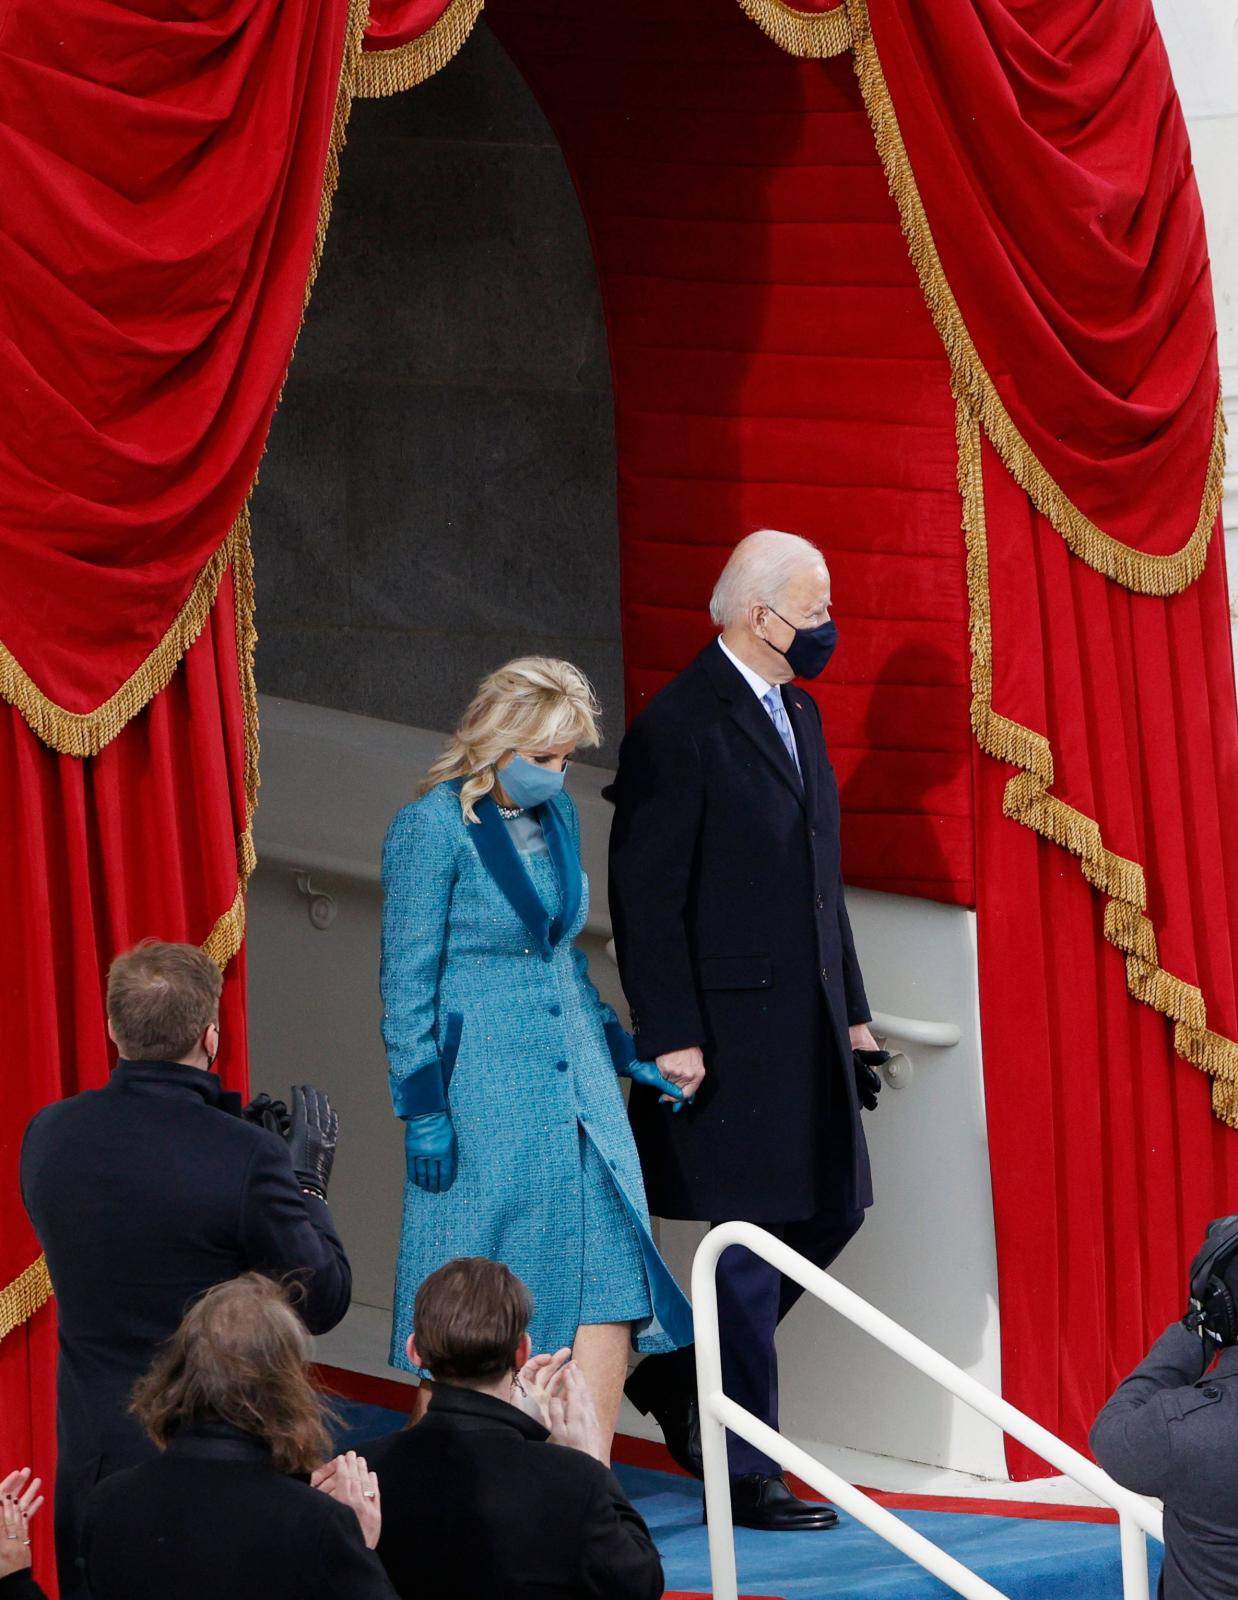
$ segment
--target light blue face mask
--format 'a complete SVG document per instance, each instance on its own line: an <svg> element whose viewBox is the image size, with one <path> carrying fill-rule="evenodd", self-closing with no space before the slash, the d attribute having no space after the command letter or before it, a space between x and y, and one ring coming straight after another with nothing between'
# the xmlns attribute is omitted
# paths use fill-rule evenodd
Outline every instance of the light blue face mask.
<svg viewBox="0 0 1238 1600"><path fill-rule="evenodd" d="M532 763L518 753L499 771L499 782L514 806L527 809L543 804L563 790L567 768L558 771Z"/></svg>

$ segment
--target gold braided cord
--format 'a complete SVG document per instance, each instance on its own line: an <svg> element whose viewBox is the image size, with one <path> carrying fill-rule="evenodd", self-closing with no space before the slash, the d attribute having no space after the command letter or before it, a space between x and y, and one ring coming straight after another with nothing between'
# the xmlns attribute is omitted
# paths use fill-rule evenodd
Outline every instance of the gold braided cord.
<svg viewBox="0 0 1238 1600"><path fill-rule="evenodd" d="M980 420L960 396L957 405L958 471L966 539L970 618L972 698L971 719L977 742L988 755L1021 769L1006 783L1002 812L1078 857L1086 879L1108 897L1104 915L1105 938L1125 955L1127 987L1131 995L1173 1021L1176 1052L1211 1075L1213 1112L1228 1125L1238 1129L1238 1042L1208 1029L1203 991L1161 968L1155 929L1146 915L1146 879L1141 865L1106 849L1098 822L1050 793L1055 770L1048 738L997 713L992 706L993 655Z"/></svg>
<svg viewBox="0 0 1238 1600"><path fill-rule="evenodd" d="M185 652L200 635L214 602L222 574L233 561L241 539L248 549L248 512L243 507L229 532L198 573L190 593L162 638L131 676L106 701L88 713L75 713L46 697L2 641L0 645L0 697L15 706L38 737L57 753L84 758L98 754L170 681ZM339 178L339 158L344 142L368 11L368 0L349 0L346 37L305 298L309 297L321 261L333 199Z"/></svg>
<svg viewBox="0 0 1238 1600"><path fill-rule="evenodd" d="M0 1342L16 1328L31 1318L47 1301L53 1292L45 1258L41 1254L35 1261L0 1291Z"/></svg>
<svg viewBox="0 0 1238 1600"><path fill-rule="evenodd" d="M417 38L393 48L362 51L355 93L361 98L379 98L408 90L426 81L449 63L463 46L483 9L483 0L452 0L436 22Z"/></svg>
<svg viewBox="0 0 1238 1600"><path fill-rule="evenodd" d="M794 8L783 0L737 0L746 14L785 51L799 58L828 58L842 53L852 46L852 28L846 5L841 3L825 11L805 11Z"/></svg>
<svg viewBox="0 0 1238 1600"><path fill-rule="evenodd" d="M1134 592L1163 597L1182 591L1202 573L1221 504L1225 458L1225 426L1219 384L1212 437L1197 521L1184 546L1169 555L1146 554L1100 530L1068 497L1038 459L1011 419L976 349L941 264L880 61L865 0L845 0L851 25L855 69L876 144L928 308L948 355L954 392L980 422L1010 473L1076 556L1098 571Z"/></svg>

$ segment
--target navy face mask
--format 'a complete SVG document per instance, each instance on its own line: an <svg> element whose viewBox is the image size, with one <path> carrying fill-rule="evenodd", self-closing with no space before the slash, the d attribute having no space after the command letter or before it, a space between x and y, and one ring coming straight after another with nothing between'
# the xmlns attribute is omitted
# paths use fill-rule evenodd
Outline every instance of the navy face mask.
<svg viewBox="0 0 1238 1600"><path fill-rule="evenodd" d="M810 680L821 674L833 654L837 643L838 631L833 619L815 627L795 629L794 637L785 650L780 649L770 640L765 640L785 658L797 677ZM793 626L771 606L770 610L789 626Z"/></svg>

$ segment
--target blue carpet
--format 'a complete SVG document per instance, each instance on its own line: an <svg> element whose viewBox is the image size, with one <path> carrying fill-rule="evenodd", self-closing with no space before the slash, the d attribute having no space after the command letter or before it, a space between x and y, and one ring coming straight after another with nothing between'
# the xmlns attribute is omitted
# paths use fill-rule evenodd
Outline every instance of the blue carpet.
<svg viewBox="0 0 1238 1600"><path fill-rule="evenodd" d="M1117 1526L938 1512L897 1511L897 1515L1015 1600L1121 1600L1120 1558ZM741 1591L789 1600L820 1600L844 1596L862 1600L939 1600L954 1593L848 1516L842 1515L836 1530L784 1536L736 1529L736 1552ZM683 1477L642 1468L618 1466L617 1475L652 1530L662 1556L668 1589L710 1592L707 1531L701 1523L701 1487ZM337 1437L340 1449L403 1426L405 1418L392 1410L351 1402L336 1402L344 1427ZM1160 1546L1151 1543L1153 1590L1160 1564Z"/></svg>

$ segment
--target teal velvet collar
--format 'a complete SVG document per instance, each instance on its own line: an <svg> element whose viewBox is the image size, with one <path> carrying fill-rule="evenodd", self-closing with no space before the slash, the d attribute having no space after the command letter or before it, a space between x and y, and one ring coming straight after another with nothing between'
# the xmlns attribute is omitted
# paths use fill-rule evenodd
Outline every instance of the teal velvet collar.
<svg viewBox="0 0 1238 1600"><path fill-rule="evenodd" d="M560 910L553 920L540 899L493 799L488 795L475 804L479 823L466 829L487 872L538 945L540 953L547 955L561 942L567 929L571 927L579 910L582 893L581 866L561 814L553 801L538 807L535 814L542 827L560 890Z"/></svg>

